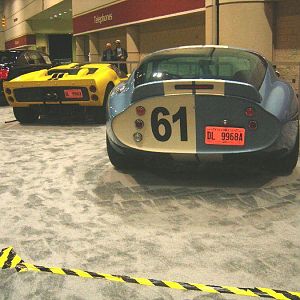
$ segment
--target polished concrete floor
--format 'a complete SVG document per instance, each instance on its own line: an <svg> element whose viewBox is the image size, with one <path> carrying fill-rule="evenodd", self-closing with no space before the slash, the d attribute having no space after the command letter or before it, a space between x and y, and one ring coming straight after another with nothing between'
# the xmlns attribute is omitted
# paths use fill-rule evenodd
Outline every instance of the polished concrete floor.
<svg viewBox="0 0 300 300"><path fill-rule="evenodd" d="M76 268L107 273L220 285L251 287L257 286L300 291L300 170L299 165L290 176L277 177L256 167L209 164L198 166L186 166L178 164L161 166L156 165L126 173L115 170L108 160L105 142L105 127L86 123L40 121L36 126L22 126L17 122L3 123L14 119L10 107L0 107L0 248L12 245L23 259L40 265ZM56 276L45 273L18 273L10 271L0 271L0 299L198 299L242 299L233 295L216 295L126 284L98 280Z"/></svg>

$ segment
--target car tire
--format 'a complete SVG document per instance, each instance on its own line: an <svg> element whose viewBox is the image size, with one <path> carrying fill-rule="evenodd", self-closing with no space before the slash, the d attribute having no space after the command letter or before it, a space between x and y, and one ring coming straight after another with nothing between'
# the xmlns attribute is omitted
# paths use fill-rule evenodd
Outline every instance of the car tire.
<svg viewBox="0 0 300 300"><path fill-rule="evenodd" d="M97 124L104 124L106 121L106 107L109 95L111 91L114 87L113 83L109 83L106 88L103 101L103 105L100 107L95 107L94 112L94 119Z"/></svg>
<svg viewBox="0 0 300 300"><path fill-rule="evenodd" d="M268 169L273 172L274 172L278 175L288 175L292 173L297 164L299 153L299 127L298 130L295 144L293 148L286 156L282 157L279 159L272 159L272 160L268 162Z"/></svg>
<svg viewBox="0 0 300 300"><path fill-rule="evenodd" d="M39 112L36 110L29 107L14 107L13 110L15 117L21 124L29 124L33 123L37 121L39 117Z"/></svg>
<svg viewBox="0 0 300 300"><path fill-rule="evenodd" d="M127 156L120 153L116 150L115 150L108 137L107 135L106 137L107 153L110 161L115 168L120 170L125 169L133 168L132 160Z"/></svg>

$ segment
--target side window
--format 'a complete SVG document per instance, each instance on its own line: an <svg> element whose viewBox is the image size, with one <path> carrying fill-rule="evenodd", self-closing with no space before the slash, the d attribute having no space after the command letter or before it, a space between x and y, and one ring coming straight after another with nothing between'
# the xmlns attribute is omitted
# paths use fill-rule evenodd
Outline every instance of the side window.
<svg viewBox="0 0 300 300"><path fill-rule="evenodd" d="M152 76L153 72L153 62L151 62L147 64L147 67L145 71L145 76L146 82L151 81Z"/></svg>
<svg viewBox="0 0 300 300"><path fill-rule="evenodd" d="M135 86L141 85L141 84L145 83L146 79L146 76L147 64L144 64L142 65L136 70L135 75Z"/></svg>
<svg viewBox="0 0 300 300"><path fill-rule="evenodd" d="M42 57L44 61L43 63L50 64L52 64L51 60L50 60L49 56L43 53L41 53Z"/></svg>
<svg viewBox="0 0 300 300"><path fill-rule="evenodd" d="M37 52L29 52L28 55L28 60L29 64L35 64L33 65L43 64L45 63L41 55Z"/></svg>
<svg viewBox="0 0 300 300"><path fill-rule="evenodd" d="M17 64L23 65L28 64L28 63L25 53L22 53L17 60L16 63Z"/></svg>

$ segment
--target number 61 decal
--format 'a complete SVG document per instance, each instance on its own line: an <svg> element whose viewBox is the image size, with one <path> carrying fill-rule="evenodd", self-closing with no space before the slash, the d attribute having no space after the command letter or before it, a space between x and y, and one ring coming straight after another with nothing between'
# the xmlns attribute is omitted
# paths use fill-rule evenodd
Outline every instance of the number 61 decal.
<svg viewBox="0 0 300 300"><path fill-rule="evenodd" d="M170 113L167 108L163 107L157 107L152 111L151 118L151 124L152 132L155 138L159 141L164 142L169 140L172 135L172 126L170 122L165 118L159 118L159 115L162 114L162 116L166 116L170 115ZM187 122L186 107L180 107L178 111L173 115L172 116L172 122L173 124L177 122L178 120L180 123L180 140L183 141L187 141L188 139L187 128ZM164 128L164 132L162 135L159 130L160 126Z"/></svg>

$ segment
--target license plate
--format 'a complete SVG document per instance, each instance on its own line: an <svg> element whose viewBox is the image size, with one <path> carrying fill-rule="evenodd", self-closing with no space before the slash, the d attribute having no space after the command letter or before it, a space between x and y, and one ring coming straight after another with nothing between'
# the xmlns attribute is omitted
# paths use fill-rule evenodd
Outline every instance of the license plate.
<svg viewBox="0 0 300 300"><path fill-rule="evenodd" d="M81 89L66 89L68 90L64 90L64 92L65 98L79 99L83 98L83 94Z"/></svg>
<svg viewBox="0 0 300 300"><path fill-rule="evenodd" d="M220 127L208 126L206 127L205 128L205 144L212 145L236 146L244 146L245 144L245 129L243 128L225 127Z"/></svg>

